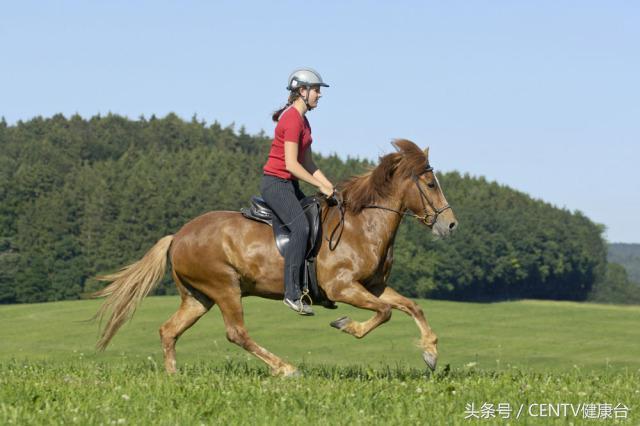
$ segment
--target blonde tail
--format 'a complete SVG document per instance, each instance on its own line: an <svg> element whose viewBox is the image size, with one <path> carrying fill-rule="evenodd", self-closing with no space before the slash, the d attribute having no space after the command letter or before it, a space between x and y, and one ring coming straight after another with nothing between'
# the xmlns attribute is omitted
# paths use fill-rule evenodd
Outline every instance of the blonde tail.
<svg viewBox="0 0 640 426"><path fill-rule="evenodd" d="M141 301L158 283L164 275L166 267L168 251L174 235L169 235L162 238L138 261L121 269L117 273L95 277L101 281L112 282L106 288L93 294L92 297L108 297L94 318L100 318L101 322L108 311L112 311L96 346L98 350L104 350L114 335L127 320L131 319Z"/></svg>

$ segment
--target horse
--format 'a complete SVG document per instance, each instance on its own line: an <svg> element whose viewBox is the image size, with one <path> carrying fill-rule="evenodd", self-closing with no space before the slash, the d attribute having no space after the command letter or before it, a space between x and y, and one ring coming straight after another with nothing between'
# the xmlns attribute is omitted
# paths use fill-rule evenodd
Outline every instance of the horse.
<svg viewBox="0 0 640 426"><path fill-rule="evenodd" d="M299 374L296 368L259 345L249 335L244 325L242 297L251 296L282 300L284 291L284 259L277 251L271 227L265 224L245 218L239 211L211 211L194 218L173 235L164 236L139 260L112 274L96 277L111 284L93 295L107 298L95 317L109 316L96 346L98 350L104 350L120 327L131 318L140 302L164 276L168 259L171 263L171 273L181 298L179 309L159 329L166 373L176 373L176 343L179 337L215 305L220 309L229 341L240 346L268 365L273 375L290 376ZM323 234L341 227L338 240L333 245L324 238L317 256L317 283L330 300L373 311L374 316L363 323L344 317L331 322L331 326L360 339L390 319L393 308L412 316L419 329L423 360L431 370L435 370L438 356L436 335L430 327L420 306L387 286L393 260L393 246L397 230L404 216L409 215L416 218L437 236L445 237L457 227L456 218L444 195L428 158L428 148L423 150L409 140L394 140L395 151L381 157L376 167L339 185L342 202L337 204L321 200Z"/></svg>

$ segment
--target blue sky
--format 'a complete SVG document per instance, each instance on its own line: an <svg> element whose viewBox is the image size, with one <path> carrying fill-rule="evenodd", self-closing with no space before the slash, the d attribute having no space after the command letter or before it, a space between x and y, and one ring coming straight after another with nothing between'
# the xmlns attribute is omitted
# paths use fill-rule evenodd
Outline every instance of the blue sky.
<svg viewBox="0 0 640 426"><path fill-rule="evenodd" d="M251 133L273 131L269 114L286 100L286 78L293 68L307 65L319 70L329 85L318 109L310 113L315 151L346 156L374 158L391 150L390 141L403 136L431 149L432 163L441 171L457 170L483 176L570 210L579 210L607 228L606 238L613 242L640 242L640 188L638 170L640 147L640 2L615 1L514 1L432 2L428 1L218 2L109 1L3 2L0 17L0 113L9 123L57 113L89 115L112 112L135 118L155 114L161 116L172 111L187 119L195 114L208 122L242 125Z"/></svg>

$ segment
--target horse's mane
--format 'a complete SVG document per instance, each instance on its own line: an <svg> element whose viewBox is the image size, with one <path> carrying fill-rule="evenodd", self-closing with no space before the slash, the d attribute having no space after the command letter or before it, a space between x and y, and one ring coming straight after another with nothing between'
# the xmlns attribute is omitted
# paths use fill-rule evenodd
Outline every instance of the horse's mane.
<svg viewBox="0 0 640 426"><path fill-rule="evenodd" d="M374 168L360 175L350 178L341 185L341 191L347 210L356 214L362 211L365 206L379 202L394 193L393 176L399 176L404 179L422 173L427 165L427 157L424 151L411 141L403 139L393 140L392 144L398 152L387 154L379 158L379 164Z"/></svg>

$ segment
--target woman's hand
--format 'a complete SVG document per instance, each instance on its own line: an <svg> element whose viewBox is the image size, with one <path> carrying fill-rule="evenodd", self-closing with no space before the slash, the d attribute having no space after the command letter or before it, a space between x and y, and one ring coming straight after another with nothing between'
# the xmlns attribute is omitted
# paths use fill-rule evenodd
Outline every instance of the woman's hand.
<svg viewBox="0 0 640 426"><path fill-rule="evenodd" d="M329 197L333 194L334 190L334 188L329 186L323 185L322 184L319 188L322 193L326 196Z"/></svg>

